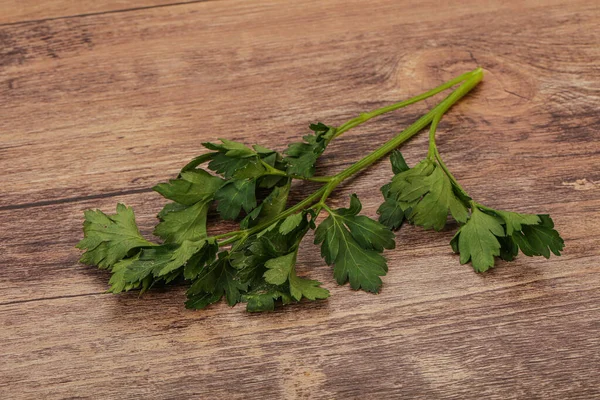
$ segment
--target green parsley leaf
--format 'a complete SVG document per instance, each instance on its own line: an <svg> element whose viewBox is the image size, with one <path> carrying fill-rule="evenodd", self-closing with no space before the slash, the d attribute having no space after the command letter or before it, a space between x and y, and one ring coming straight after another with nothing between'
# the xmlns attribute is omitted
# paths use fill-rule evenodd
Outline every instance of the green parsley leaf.
<svg viewBox="0 0 600 400"><path fill-rule="evenodd" d="M396 230L400 228L405 218L405 212L397 201L391 196L387 196L384 193L385 202L381 204L377 211L379 215L379 222L388 228L392 230ZM382 192L384 192L387 188L382 186Z"/></svg>
<svg viewBox="0 0 600 400"><path fill-rule="evenodd" d="M321 253L327 264L334 264L334 275L338 284L345 284L349 279L351 288L357 290L361 288L367 291L378 292L382 283L380 276L384 276L387 271L387 265L385 259L379 253L385 248L394 248L393 233L377 222L366 217L356 215L362 208L357 197L352 195L349 209L332 210L329 215L318 227L315 232L315 244L321 244ZM373 232L373 236L367 236L364 232Z"/></svg>
<svg viewBox="0 0 600 400"><path fill-rule="evenodd" d="M202 201L179 211L174 211L162 214L162 221L155 227L154 234L162 239L167 243L181 243L186 240L200 240L206 238L207 234L206 223L207 225L207 217L210 201Z"/></svg>
<svg viewBox="0 0 600 400"><path fill-rule="evenodd" d="M361 246L366 249L372 249L381 252L385 249L392 249L395 247L394 234L388 229L380 223L364 215L356 215L362 210L362 205L356 195L352 194L350 197L350 209L337 209L337 215L341 217L344 223L350 231L352 235Z"/></svg>
<svg viewBox="0 0 600 400"><path fill-rule="evenodd" d="M232 306L239 302L241 298L242 292L246 291L248 287L247 283L240 281L237 270L231 266L228 252L221 252L217 260L212 263L201 270L191 287L187 290L188 299L186 303L186 308L200 309L218 301L224 296L228 304Z"/></svg>
<svg viewBox="0 0 600 400"><path fill-rule="evenodd" d="M273 311L275 308L275 301L281 300L284 305L291 303L292 301L291 295L286 291L277 285L273 285L263 282L263 283L253 288L247 293L242 296L241 301L247 303L246 310L250 312L256 312Z"/></svg>
<svg viewBox="0 0 600 400"><path fill-rule="evenodd" d="M268 165L276 170L283 172L286 167L282 157L279 153L270 150L269 149L270 153L264 152L257 150L257 152L261 158L261 162ZM269 172L265 172L258 180L258 186L261 188L272 188L277 185L282 186L286 184L289 178L284 176L278 175L270 175ZM260 146L255 146L255 149L261 149Z"/></svg>
<svg viewBox="0 0 600 400"><path fill-rule="evenodd" d="M394 195L390 191L391 182L383 186L380 189L384 197L384 201L378 209L377 212L379 215L379 222L386 226L389 230L396 230L400 228L405 218L405 211ZM399 150L395 150L389 155L393 173L396 174L406 171L410 169ZM406 209L406 214L410 214L410 209Z"/></svg>
<svg viewBox="0 0 600 400"><path fill-rule="evenodd" d="M223 185L224 181L220 178L211 175L207 172L200 169L190 171L182 172L180 178L156 185L153 189L159 193L164 197L183 205L189 206L203 200L212 199L216 191Z"/></svg>
<svg viewBox="0 0 600 400"><path fill-rule="evenodd" d="M516 231L521 231L524 225L538 225L541 221L539 216L534 214L521 214L514 212L505 211L497 210L493 210L493 213L501 218L506 226L506 234L510 236Z"/></svg>
<svg viewBox="0 0 600 400"><path fill-rule="evenodd" d="M259 221L259 217L261 213L262 209L262 204L260 204L255 208L243 218L240 222L240 228L243 229L247 229L255 225Z"/></svg>
<svg viewBox="0 0 600 400"><path fill-rule="evenodd" d="M223 219L230 220L235 220L239 215L242 208L247 212L251 212L253 208L257 206L256 193L255 195L256 182L253 180L234 180L227 183L218 190L215 195L215 198L218 202L217 209Z"/></svg>
<svg viewBox="0 0 600 400"><path fill-rule="evenodd" d="M439 231L445 226L448 214L448 211L458 222L466 222L468 217L467 208L455 194L451 183L447 175L443 172L441 168L437 167L425 180L429 190L417 204L413 206L409 217L414 224L424 227L426 229L432 228Z"/></svg>
<svg viewBox="0 0 600 400"><path fill-rule="evenodd" d="M222 153L217 153L213 158L208 165L209 169L218 173L222 175L224 178L229 179L235 176L239 171L243 171L244 169L249 167L251 168L256 165L256 160L252 159L244 158L235 158L227 156Z"/></svg>
<svg viewBox="0 0 600 400"><path fill-rule="evenodd" d="M240 281L248 283L248 292L242 296L242 300L247 302L248 311L273 310L275 301L281 300L283 304L287 304L293 300L299 300L303 297L310 299L324 298L326 293L325 289L318 287L318 282L298 277L295 273L295 269L290 272L291 264L282 267L289 268L284 272L279 272L283 277L277 278L277 264L290 257L288 254L296 252L300 241L312 224L308 219L309 214L314 217L310 212L299 213L301 218L299 223L290 229L286 235L281 234L279 230L281 222L271 225L248 239L241 247L231 254L231 265L237 269Z"/></svg>
<svg viewBox="0 0 600 400"><path fill-rule="evenodd" d="M289 216L285 219L283 221L279 227L279 233L286 235L296 229L302 222L304 218L303 213L296 213L298 214L293 214Z"/></svg>
<svg viewBox="0 0 600 400"><path fill-rule="evenodd" d="M203 242L201 247L183 264L184 269L183 274L185 279L190 280L196 279L204 267L214 262L219 248L217 243L214 239L210 238Z"/></svg>
<svg viewBox="0 0 600 400"><path fill-rule="evenodd" d="M311 301L328 298L330 294L327 289L320 287L321 282L314 280L298 277L293 270L289 277L289 281L290 293L293 298L299 301L303 297Z"/></svg>
<svg viewBox="0 0 600 400"><path fill-rule="evenodd" d="M192 169L194 170L183 171L178 179L156 185L153 189L168 199L175 201L166 205L157 216L162 220L156 227L153 233L161 238L167 243L181 243L186 240L197 241L205 238L207 234L206 227L208 209L216 193L223 185L224 181L220 178L213 176L201 169Z"/></svg>
<svg viewBox="0 0 600 400"><path fill-rule="evenodd" d="M236 179L252 179L259 178L268 173L263 165L258 159L254 159L249 161L245 166L236 171L233 177Z"/></svg>
<svg viewBox="0 0 600 400"><path fill-rule="evenodd" d="M205 308L209 305L218 302L223 296L223 294L219 292L212 293L210 292L200 292L193 295L188 295L188 299L185 303L185 307L188 309L195 309L197 310Z"/></svg>
<svg viewBox="0 0 600 400"><path fill-rule="evenodd" d="M272 156L277 154L277 152L273 150L267 148L257 144L256 144L252 146L255 152L263 156ZM273 164L272 163L268 163L271 164L273 167Z"/></svg>
<svg viewBox="0 0 600 400"><path fill-rule="evenodd" d="M222 175L224 178L229 179L235 176L241 179L252 177L259 176L265 172L264 167L260 164L258 154L254 151L241 143L220 139L224 144L202 143L207 148L218 152L213 154L208 165L209 169Z"/></svg>
<svg viewBox="0 0 600 400"><path fill-rule="evenodd" d="M167 203L163 208L157 215L158 218L162 220L166 217L165 216L171 213L185 210L188 206L182 204L176 203Z"/></svg>
<svg viewBox="0 0 600 400"><path fill-rule="evenodd" d="M217 153L206 153L194 158L183 167L180 173L181 177L181 173L194 170L195 169L200 165L204 163L213 159L216 154Z"/></svg>
<svg viewBox="0 0 600 400"><path fill-rule="evenodd" d="M80 257L80 262L92 265L96 265L100 268L107 269L111 269L118 261L127 256L130 251L137 248L155 246L155 244L148 241L142 237L136 224L133 210L119 203L116 208L116 214L108 215L99 210L88 210L84 212L85 220L83 224L84 238L75 246L80 249L84 249L87 251Z"/></svg>
<svg viewBox="0 0 600 400"><path fill-rule="evenodd" d="M549 215L538 215L540 223L536 225L524 225L520 232L517 231L511 236L524 254L528 256L542 256L549 259L551 252L557 256L561 256L561 252L564 248L564 241L559 234L554 228L554 224Z"/></svg>
<svg viewBox="0 0 600 400"><path fill-rule="evenodd" d="M432 228L439 231L444 228L449 212L458 222L466 222L468 217L467 207L457 195L450 179L438 164L427 159L421 162L411 169L403 171L395 175L389 188L389 193L396 198L398 204L404 211L411 210L407 218L413 223L426 229Z"/></svg>
<svg viewBox="0 0 600 400"><path fill-rule="evenodd" d="M297 247L300 241L306 233L310 225L306 214L301 214L303 218L300 223L284 236L279 231L280 222L274 224L268 227L247 239L241 247L231 254L231 262L234 267L244 273L247 281L255 279L261 281L265 268L264 264L269 260L275 258L285 255Z"/></svg>
<svg viewBox="0 0 600 400"><path fill-rule="evenodd" d="M263 187L272 187L276 183L281 181L282 176L271 176L265 165L281 170L285 166L280 155L276 152L261 146L255 145L253 150L240 143L221 139L223 144L206 143L202 144L209 149L218 151L211 156L208 168L220 174L227 179L235 178L238 179L255 179L263 177L265 182L258 182Z"/></svg>
<svg viewBox="0 0 600 400"><path fill-rule="evenodd" d="M281 285L287 282L289 283L290 293L295 300L299 301L303 296L310 300L323 299L328 297L329 293L326 289L319 287L320 282L301 278L296 275L295 268L297 252L295 251L286 255L268 260L265 264L267 270L264 274L266 282L275 285Z"/></svg>
<svg viewBox="0 0 600 400"><path fill-rule="evenodd" d="M140 253L138 253L134 256L129 258L122 259L114 265L112 269L112 274L109 283L110 287L108 292L113 293L118 293L135 289L139 288L141 286L142 282L137 281L132 283L125 278L125 274L129 266L133 264L139 260ZM151 279L149 280L148 286L150 285Z"/></svg>
<svg viewBox="0 0 600 400"><path fill-rule="evenodd" d="M124 278L126 282L136 282L141 280L150 275L156 278L163 276L181 267L197 252L206 244L206 241L194 242L185 240L180 244L167 244L146 249L142 249L137 260L133 263L129 263L124 274Z"/></svg>
<svg viewBox="0 0 600 400"><path fill-rule="evenodd" d="M304 141L290 144L285 152L287 156L283 158L287 166L287 173L294 176L299 176L308 178L313 176L315 172L315 165L318 158L324 151L329 141L335 134L335 128L326 125L321 123L311 124L310 128L314 133L303 137Z"/></svg>
<svg viewBox="0 0 600 400"><path fill-rule="evenodd" d="M189 271L189 264L196 270L214 259L217 245L213 240L205 240L194 242L186 240L180 244L167 244L143 249L134 256L120 261L113 267L113 274L109 282L111 286L108 292L117 293L139 287L142 282L154 282L161 278L167 282L175 278L185 271L186 278L192 275Z"/></svg>
<svg viewBox="0 0 600 400"><path fill-rule="evenodd" d="M288 197L291 185L289 181L285 186L276 186L271 192L261 203L261 204L250 213L240 222L240 226L243 230L251 227L262 221L266 221L270 220L285 210Z"/></svg>
<svg viewBox="0 0 600 400"><path fill-rule="evenodd" d="M494 257L500 255L500 250L501 246L497 238L504 236L504 231L499 218L487 214L475 207L472 211L471 217L459 230L451 241L453 249L457 252L460 252L460 263L464 264L471 261L473 268L478 272L483 272L494 266Z"/></svg>
<svg viewBox="0 0 600 400"><path fill-rule="evenodd" d="M464 264L470 260L474 269L478 272L482 272L494 266L494 257L498 256L507 261L512 261L516 256L519 249L527 256L542 256L549 258L551 252L558 256L564 247L564 241L554 229L554 224L548 215L521 214L512 212L491 209L486 207L480 210L480 206L475 206L467 223L461 227L451 242L452 247L455 252L460 253L460 263Z"/></svg>
<svg viewBox="0 0 600 400"><path fill-rule="evenodd" d="M264 274L265 280L269 283L277 285L281 285L287 281L296 261L297 252L293 252L286 255L268 260L265 264L267 270Z"/></svg>
<svg viewBox="0 0 600 400"><path fill-rule="evenodd" d="M503 260L508 261L513 261L518 254L519 248L511 236L506 236L502 237L496 237L500 244L500 256ZM455 250L456 253L459 250Z"/></svg>
<svg viewBox="0 0 600 400"><path fill-rule="evenodd" d="M257 153L243 144L239 142L231 141L226 139L220 138L221 144L207 143L203 143L204 146L209 149L218 151L224 154L225 156L233 158L243 158L252 157L256 155Z"/></svg>
<svg viewBox="0 0 600 400"><path fill-rule="evenodd" d="M410 168L406 162L402 154L399 150L394 150L390 155L390 161L392 168L393 173L396 174L409 170Z"/></svg>

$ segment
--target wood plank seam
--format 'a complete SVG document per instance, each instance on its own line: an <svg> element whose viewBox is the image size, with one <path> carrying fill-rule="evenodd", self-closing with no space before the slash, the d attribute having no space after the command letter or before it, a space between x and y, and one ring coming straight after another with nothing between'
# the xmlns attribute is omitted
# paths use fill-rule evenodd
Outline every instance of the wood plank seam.
<svg viewBox="0 0 600 400"><path fill-rule="evenodd" d="M193 0L189 1L182 1L174 3L146 6L126 8L122 9L78 14L55 17L37 19L4 23L0 23L0 27L30 24L34 24L44 22L68 19L81 18L87 17L120 13L141 11L145 10L175 6L187 5L197 3L203 3L216 0Z"/></svg>
<svg viewBox="0 0 600 400"><path fill-rule="evenodd" d="M69 203L73 203L90 200L107 198L141 193L149 193L154 190L151 188L140 188L136 189L123 190L112 192L102 193L64 198L29 203L11 204L13 205L0 206L0 212L5 211L30 208L40 207L59 204Z"/></svg>
<svg viewBox="0 0 600 400"><path fill-rule="evenodd" d="M69 295L53 296L47 297L35 298L23 300L17 300L5 302L0 302L0 306L4 306L18 304L50 300L55 300L67 298L71 298L84 297L97 295L110 294L105 291L97 292L85 293Z"/></svg>

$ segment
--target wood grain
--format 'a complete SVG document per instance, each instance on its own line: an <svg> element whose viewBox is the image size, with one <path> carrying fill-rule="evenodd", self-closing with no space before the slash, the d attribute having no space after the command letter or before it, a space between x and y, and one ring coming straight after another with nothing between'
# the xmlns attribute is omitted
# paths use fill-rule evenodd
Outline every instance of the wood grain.
<svg viewBox="0 0 600 400"><path fill-rule="evenodd" d="M0 24L11 24L61 18L69 18L87 16L103 13L136 11L142 9L163 6L168 6L209 0L106 0L102 1L84 0L46 0L42 1L34 0L0 0L0 8L2 12L0 15Z"/></svg>
<svg viewBox="0 0 600 400"><path fill-rule="evenodd" d="M112 398L335 399L357 398L532 399L537 398L590 399L599 397L600 330L600 116L600 47L600 7L596 1L467 1L445 7L437 2L354 1L250 2L231 0L170 5L165 1L130 2L124 11L120 1L70 2L55 0L33 7L31 2L4 2L0 22L36 21L0 26L0 356L0 397L14 399ZM359 113L416 94L479 65L485 68L485 81L450 112L440 126L439 147L452 170L473 196L489 206L525 212L551 213L567 245L563 257L548 260L523 257L481 275L460 264L448 245L455 226L437 234L406 226L397 235L398 249L386 252L390 267L381 295L372 295L337 286L309 238L301 245L300 272L324 283L333 296L326 301L293 305L269 314L253 315L221 303L197 313L183 309L184 287L156 290L139 299L136 294L106 295L107 273L77 264L83 210L95 207L111 212L118 200L134 207L142 232L149 236L163 200L148 187L174 176L183 163L203 151L199 143L225 137L282 149L317 119L336 125ZM328 173L341 169L412 122L436 101L432 99L410 109L381 118L346 135L322 157ZM367 215L373 216L381 200L378 189L390 176L388 162L380 162L335 193L331 204L344 206L350 193L358 193ZM411 165L426 153L426 135L420 135L402 149ZM297 201L313 186L299 183L292 192ZM226 231L232 225L219 224L214 232Z"/></svg>
<svg viewBox="0 0 600 400"><path fill-rule="evenodd" d="M418 93L482 63L489 72L484 84L486 100L458 105L457 112L468 108L468 120L448 116L465 130L474 129L470 138L467 132L453 136L465 145L480 137L501 142L502 150L519 141L515 151L519 157L577 154L588 157L597 155L598 142L573 141L562 146L559 139L570 140L564 132L575 124L591 127L595 123L598 100L595 63L568 64L570 60L596 60L600 35L596 30L580 28L594 23L595 2L585 3L577 10L550 14L542 6L524 12L517 6L497 6L492 13L465 5L454 10L440 28L441 15L417 8L408 14L403 24L388 15L400 15L404 7L394 2L374 3L369 16L359 2L347 5L342 18L354 28L349 32L344 23L331 23L326 35L319 27L322 14L332 14L336 3L315 7L289 6L284 14L268 4L242 3L227 8L207 3L42 23L35 30L28 26L3 27L0 31L8 55L2 58L0 96L11 100L1 104L0 130L7 133L0 146L11 151L0 159L0 169L6 173L2 206L145 188L175 173L181 164L201 152L200 142L223 136L273 143L280 148L306 130L307 123L318 119L337 124L365 110ZM390 116L388 124L373 124L359 132L385 133L378 140L389 137L426 108L418 107L400 117ZM583 161L569 181L589 176L593 172L592 163ZM371 20L380 16L379 29L373 33ZM257 14L275 22L266 27ZM68 146L76 156L60 156ZM540 26L531 26L529 18L540 20ZM362 144L353 157L359 157L366 145ZM536 140L535 152L527 140ZM530 58L536 51L547 56ZM460 160L465 154L449 152ZM561 34L557 36L554 26L561 26ZM539 50L537 42L549 44ZM25 192L22 181L30 182ZM431 31L440 33L431 40ZM406 30L415 32L406 38Z"/></svg>

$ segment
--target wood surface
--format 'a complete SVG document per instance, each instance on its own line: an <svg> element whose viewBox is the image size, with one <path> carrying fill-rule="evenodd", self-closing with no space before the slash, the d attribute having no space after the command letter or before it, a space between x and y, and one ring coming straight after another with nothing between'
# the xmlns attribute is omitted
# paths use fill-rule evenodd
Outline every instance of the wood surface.
<svg viewBox="0 0 600 400"><path fill-rule="evenodd" d="M102 13L122 12L134 12L142 9L159 7L206 1L211 0L103 0L101 1L93 0L3 0L0 4L2 13L0 13L0 24L17 24L23 22L40 22L44 20L71 18L77 18L94 15Z"/></svg>
<svg viewBox="0 0 600 400"><path fill-rule="evenodd" d="M366 1L245 1L171 2L166 0L126 1L2 1L0 6L0 399L171 399L194 398L241 399L347 399L358 398L495 399L600 399L600 113L600 4L596 1L469 1L455 2L373 0ZM83 209L113 211L117 201L133 206L143 233L149 235L163 200L148 187L173 177L185 162L203 152L200 143L222 137L271 146L279 150L304 133L309 122L341 123L359 113L417 94L479 65L486 69L483 83L451 110L440 125L438 145L451 170L477 200L495 208L551 214L566 243L564 255L547 260L522 256L481 275L460 264L448 245L456 226L435 234L408 225L397 234L397 249L385 253L391 267L378 296L335 285L331 273L307 237L300 257L301 273L323 282L333 294L327 301L291 305L268 314L252 314L220 303L202 311L184 310L184 286L145 294L106 295L108 273L78 264ZM436 102L434 98L403 111L384 116L344 135L322 158L329 174L342 169L402 129ZM332 205L345 205L350 193L357 192L367 215L374 216L381 199L378 189L391 175L388 162L380 162L333 194ZM401 148L410 165L426 154L426 134L422 134ZM310 185L297 184L292 199L299 200Z"/></svg>

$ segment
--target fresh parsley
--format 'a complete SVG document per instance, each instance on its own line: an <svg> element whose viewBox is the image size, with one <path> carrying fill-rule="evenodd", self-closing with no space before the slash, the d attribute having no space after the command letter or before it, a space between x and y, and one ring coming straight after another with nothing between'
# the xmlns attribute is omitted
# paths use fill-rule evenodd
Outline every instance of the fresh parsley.
<svg viewBox="0 0 600 400"><path fill-rule="evenodd" d="M451 242L452 251L460 254L460 264L470 263L476 271L483 272L494 266L496 258L512 261L520 251L528 256L560 255L564 245L549 215L521 214L489 208L473 200L456 180L442 160L434 139L438 124L449 108L480 82L483 76L482 69L476 69L416 97L363 114L337 127L320 123L309 125L312 133L303 137L303 141L290 144L283 154L258 145L249 147L242 143L220 138L220 143L203 143L209 152L195 158L184 167L177 178L157 185L153 189L169 201L159 213L154 233L162 241L154 242L142 237L137 227L133 210L119 203L115 214L108 215L98 210L85 211L84 237L76 247L85 250L80 261L110 271L109 292L116 293L137 289L143 292L155 285L188 281L186 308L201 309L224 298L230 306L244 302L248 311L272 311L278 303L285 305L305 299L310 301L328 298L329 292L319 282L302 276L297 267L300 243L309 231L314 230L314 239L326 264L333 266L333 274L338 284L377 293L388 268L383 252L395 248L394 232L406 222L438 231L445 227L449 215L461 225ZM347 131L379 115L404 107L435 95L459 84L451 94L412 125L377 149L335 176L315 176L317 160L332 141ZM378 210L379 221L361 214L362 205L356 195L351 195L348 208L331 209L326 203L333 190L348 178L366 168L389 153L394 177L382 187L383 201ZM396 148L429 125L429 151L424 159L410 168ZM215 235L208 231L209 211L213 206L222 219L239 221L239 230ZM306 180L322 183L321 187L292 206L288 205L293 180ZM317 224L317 216L324 211L327 216Z"/></svg>

